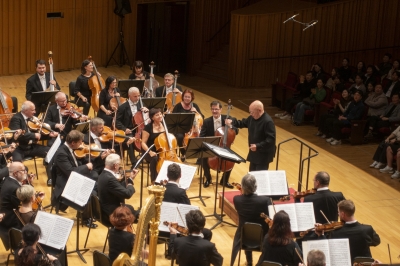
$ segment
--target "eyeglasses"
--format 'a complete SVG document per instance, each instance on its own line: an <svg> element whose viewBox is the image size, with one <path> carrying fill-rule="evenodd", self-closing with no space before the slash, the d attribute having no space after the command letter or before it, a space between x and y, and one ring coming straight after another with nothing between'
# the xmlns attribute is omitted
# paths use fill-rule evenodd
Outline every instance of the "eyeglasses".
<svg viewBox="0 0 400 266"><path fill-rule="evenodd" d="M211 111L218 111L222 109L215 108L211 108Z"/></svg>
<svg viewBox="0 0 400 266"><path fill-rule="evenodd" d="M27 172L27 170L25 169L23 170L18 170L14 172Z"/></svg>

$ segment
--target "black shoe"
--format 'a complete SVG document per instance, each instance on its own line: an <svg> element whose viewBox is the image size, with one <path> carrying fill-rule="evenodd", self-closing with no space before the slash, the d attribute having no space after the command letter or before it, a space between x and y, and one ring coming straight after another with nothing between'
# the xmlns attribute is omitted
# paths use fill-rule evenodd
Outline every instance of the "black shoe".
<svg viewBox="0 0 400 266"><path fill-rule="evenodd" d="M134 214L136 218L133 223L136 224L138 223L141 211L140 209L138 210L137 210L135 214Z"/></svg>
<svg viewBox="0 0 400 266"><path fill-rule="evenodd" d="M224 186L228 188L232 189L235 187L233 185L228 182L224 184L220 183L221 186Z"/></svg>
<svg viewBox="0 0 400 266"><path fill-rule="evenodd" d="M203 186L205 188L209 187L211 183L211 181L207 179Z"/></svg>
<svg viewBox="0 0 400 266"><path fill-rule="evenodd" d="M48 179L47 182L47 186L50 187L52 186L52 179Z"/></svg>
<svg viewBox="0 0 400 266"><path fill-rule="evenodd" d="M184 162L185 162L186 157L185 156L181 156L181 161Z"/></svg>
<svg viewBox="0 0 400 266"><path fill-rule="evenodd" d="M99 226L98 225L94 223L90 223L90 219L89 219L85 221L85 226L89 228L95 229Z"/></svg>

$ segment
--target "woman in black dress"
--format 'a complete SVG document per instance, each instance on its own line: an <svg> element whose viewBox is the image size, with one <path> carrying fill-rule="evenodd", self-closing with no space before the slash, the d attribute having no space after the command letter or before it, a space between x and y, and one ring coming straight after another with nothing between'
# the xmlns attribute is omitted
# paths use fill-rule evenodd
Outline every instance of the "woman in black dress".
<svg viewBox="0 0 400 266"><path fill-rule="evenodd" d="M37 214L37 210L41 210L41 206L37 206L40 207L36 210L33 210L33 204L36 200L35 189L30 185L24 185L20 187L19 187L16 192L17 198L21 201L21 205L18 209L17 211L19 214L24 224L33 223ZM44 193L42 193L40 199L43 200L44 198ZM22 229L23 225L21 222L21 227Z"/></svg>
<svg viewBox="0 0 400 266"><path fill-rule="evenodd" d="M263 261L268 261L277 262L283 265L293 266L297 266L301 261L298 254L303 254L300 248L298 245L293 239L294 236L291 229L290 219L288 215L285 211L281 210L275 214L273 220L273 224L264 239L263 244L263 248L262 253L257 264L257 266L261 265Z"/></svg>
<svg viewBox="0 0 400 266"><path fill-rule="evenodd" d="M142 132L142 142L141 144L143 152L147 151L152 144L154 144L155 140L160 134L166 132L162 122L163 120L163 115L160 108L154 108L149 111L149 117L152 122L146 125ZM155 146L154 146L145 157L146 161L150 163L151 181L155 181L157 174L156 168L158 160L158 155L157 155Z"/></svg>
<svg viewBox="0 0 400 266"><path fill-rule="evenodd" d="M117 80L115 76L110 76L105 80L106 85L104 89L100 92L99 98L99 102L100 108L98 112L98 117L102 118L104 120L104 124L109 127L113 126L112 125L113 115L114 110L110 107L110 102L112 98L121 96L120 95L120 91L117 87Z"/></svg>
<svg viewBox="0 0 400 266"><path fill-rule="evenodd" d="M79 76L78 77L76 81L74 93L76 97L76 103L79 107L83 107L83 114L88 115L91 104L91 99L92 93L89 87L89 86L88 82L91 77L94 76L93 70L93 66L92 62L88 60L84 60L82 63L81 68L81 75Z"/></svg>
<svg viewBox="0 0 400 266"><path fill-rule="evenodd" d="M129 79L143 80L148 79L150 78L150 74L147 72L143 70L143 65L142 61L135 61L133 65L133 72L134 73L130 74ZM155 76L153 75L152 75L153 77Z"/></svg>
<svg viewBox="0 0 400 266"><path fill-rule="evenodd" d="M47 256L38 253L37 243L41 234L40 226L28 222L22 230L22 237L24 245L23 248L18 251L18 255L16 258L16 265L24 266L28 265L53 266L61 266L60 261L55 257L49 254Z"/></svg>

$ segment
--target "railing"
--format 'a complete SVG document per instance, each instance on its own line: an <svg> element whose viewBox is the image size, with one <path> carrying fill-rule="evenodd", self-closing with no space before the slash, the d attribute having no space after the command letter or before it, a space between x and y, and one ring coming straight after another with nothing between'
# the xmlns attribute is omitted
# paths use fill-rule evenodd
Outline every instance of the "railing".
<svg viewBox="0 0 400 266"><path fill-rule="evenodd" d="M308 190L309 173L310 167L310 159L317 156L319 153L314 149L302 141L296 138L291 138L281 142L278 144L277 155L276 166L276 170L278 170L279 157L280 153L280 146L285 143L287 143L293 140L294 140L300 143L300 151L299 166L298 185L298 191L302 191L303 187L302 183L303 179L304 164L307 160L307 176L305 189ZM304 158L303 157L303 149L304 145L308 150L308 156ZM311 151L315 152L311 155Z"/></svg>

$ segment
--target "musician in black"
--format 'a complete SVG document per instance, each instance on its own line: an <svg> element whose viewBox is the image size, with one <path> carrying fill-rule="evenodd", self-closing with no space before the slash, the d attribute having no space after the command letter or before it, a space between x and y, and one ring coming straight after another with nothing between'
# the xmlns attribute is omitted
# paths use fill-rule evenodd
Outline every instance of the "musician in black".
<svg viewBox="0 0 400 266"><path fill-rule="evenodd" d="M39 92L44 91L49 88L50 84L54 85L56 90L60 90L60 87L55 78L55 76L53 80L50 80L50 73L46 72L46 63L44 60L40 59L35 62L36 66L36 73L27 79L26 88L26 98L27 100L31 100L32 94L34 92Z"/></svg>
<svg viewBox="0 0 400 266"><path fill-rule="evenodd" d="M81 75L79 75L76 81L75 86L74 93L76 97L76 103L79 107L83 107L83 114L87 115L89 112L91 104L91 100L92 92L89 86L88 82L91 77L95 75L93 72L94 67L92 62L88 60L84 60L81 65Z"/></svg>
<svg viewBox="0 0 400 266"><path fill-rule="evenodd" d="M112 123L114 116L114 111L116 111L112 109L110 105L111 100L117 97L120 97L120 91L117 87L117 80L115 76L109 76L106 80L105 82L106 84L105 88L101 90L99 97L99 106L98 117L102 118L103 119L106 126L111 127L112 127Z"/></svg>
<svg viewBox="0 0 400 266"><path fill-rule="evenodd" d="M174 84L175 78L173 74L169 73L168 73L164 75L164 81L165 85L157 88L155 93L156 97L166 97L167 94L171 92L180 93L182 94L182 89L180 85L176 85L175 89L174 87Z"/></svg>
<svg viewBox="0 0 400 266"><path fill-rule="evenodd" d="M143 62L141 61L135 61L133 65L133 72L129 75L129 79L141 80L145 80L150 78L150 76L154 78L154 74L151 74L143 70Z"/></svg>

